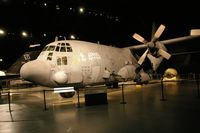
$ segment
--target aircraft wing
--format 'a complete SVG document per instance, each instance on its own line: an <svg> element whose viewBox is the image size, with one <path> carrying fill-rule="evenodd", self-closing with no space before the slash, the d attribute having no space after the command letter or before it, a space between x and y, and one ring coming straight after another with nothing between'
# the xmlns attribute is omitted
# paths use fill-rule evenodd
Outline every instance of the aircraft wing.
<svg viewBox="0 0 200 133"><path fill-rule="evenodd" d="M191 35L193 36L188 36L180 37L172 39L171 39L160 41L162 44L167 45L173 44L186 41L191 41L196 39L200 39L200 35ZM137 45L128 47L125 48L134 49L142 49L147 47L147 45L145 44L139 44L141 45Z"/></svg>

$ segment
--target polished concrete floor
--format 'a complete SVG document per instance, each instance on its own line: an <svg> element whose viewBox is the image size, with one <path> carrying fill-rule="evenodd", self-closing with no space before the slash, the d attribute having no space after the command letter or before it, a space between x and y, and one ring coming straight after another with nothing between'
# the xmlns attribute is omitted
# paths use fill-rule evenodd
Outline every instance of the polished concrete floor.
<svg viewBox="0 0 200 133"><path fill-rule="evenodd" d="M80 108L78 105L77 95L69 99L65 99L51 92L46 93L46 99L47 103L46 106L47 110L44 110L44 105L43 92L38 91L45 88L38 87L32 88L30 93L26 90L15 90L16 93L11 96L11 101L10 112L7 100L7 96L2 96L0 103L0 133L68 133L156 133L180 133L199 132L200 118L200 98L198 98L197 87L195 82L182 82L178 83L164 83L164 101L161 92L161 86L159 83L139 86L128 85L124 87L124 101L127 104L122 104L122 93L121 88L117 89L108 90L108 104L89 106L84 105L84 94L82 90L80 93Z"/></svg>

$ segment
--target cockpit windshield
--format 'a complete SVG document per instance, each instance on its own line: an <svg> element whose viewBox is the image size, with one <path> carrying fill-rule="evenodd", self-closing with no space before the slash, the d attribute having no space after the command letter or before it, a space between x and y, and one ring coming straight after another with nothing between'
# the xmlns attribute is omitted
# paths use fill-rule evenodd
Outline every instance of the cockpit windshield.
<svg viewBox="0 0 200 133"><path fill-rule="evenodd" d="M44 47L42 51L50 51L63 52L72 52L72 48L69 43L57 43L57 46L53 45L51 45Z"/></svg>

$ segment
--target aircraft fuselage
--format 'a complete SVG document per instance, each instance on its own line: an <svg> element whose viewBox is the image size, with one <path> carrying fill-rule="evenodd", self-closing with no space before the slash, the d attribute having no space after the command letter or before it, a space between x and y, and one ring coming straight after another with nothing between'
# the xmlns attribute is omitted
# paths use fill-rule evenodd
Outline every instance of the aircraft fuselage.
<svg viewBox="0 0 200 133"><path fill-rule="evenodd" d="M56 41L49 44L45 46L45 47L36 60L29 62L22 66L21 71L21 75L24 79L46 86L56 87L57 86L70 86L76 84L92 84L105 82L105 70L112 74L117 74L121 68L123 68L127 63L132 64L137 62L132 55L130 50L126 48L119 48L87 42L82 41L68 40L64 40L62 41ZM137 66L135 63L132 67ZM108 77L111 81L110 77Z"/></svg>

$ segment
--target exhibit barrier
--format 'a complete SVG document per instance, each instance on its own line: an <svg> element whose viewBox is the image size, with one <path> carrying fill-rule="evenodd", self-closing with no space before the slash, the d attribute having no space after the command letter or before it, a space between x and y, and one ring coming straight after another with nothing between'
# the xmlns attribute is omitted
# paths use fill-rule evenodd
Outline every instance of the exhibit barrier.
<svg viewBox="0 0 200 133"><path fill-rule="evenodd" d="M160 95L161 93L160 100L162 101L166 101L167 99L165 94L165 90L167 89L165 85L166 83L170 83L193 82L196 87L194 87L196 93L194 94L198 97L196 98L200 98L200 92L199 83L200 75L198 74L194 74L196 75L190 74L192 75L180 75L184 77L179 78L181 79L173 80L163 81L163 79L162 77L159 79L149 82L148 84L160 84ZM55 90L51 89L43 89L45 90L33 91L20 91L14 92L9 90L3 91L1 89L1 96L7 97L8 111L11 112L15 110L12 108L12 104L13 100L11 97L12 95L21 94L25 94L35 93L39 93L43 95L43 110L46 111L48 110L48 100L46 99L50 98L50 95L47 96L47 92L52 92ZM92 88L88 87L80 90L84 93L84 95L100 93L106 93L107 95L107 89L106 91L105 86L103 89L99 89L103 87L101 86L90 89ZM139 84L133 83L123 83L119 85L121 88L121 99L120 104L125 104L127 103L125 99L125 91L124 91L126 86L131 85L135 86ZM77 92L76 95L77 100L76 101L76 107L81 108L79 88L78 90L77 88L76 92ZM42 102L41 100L40 102Z"/></svg>

